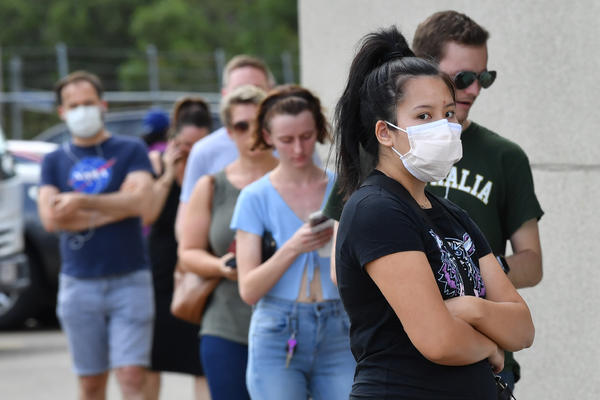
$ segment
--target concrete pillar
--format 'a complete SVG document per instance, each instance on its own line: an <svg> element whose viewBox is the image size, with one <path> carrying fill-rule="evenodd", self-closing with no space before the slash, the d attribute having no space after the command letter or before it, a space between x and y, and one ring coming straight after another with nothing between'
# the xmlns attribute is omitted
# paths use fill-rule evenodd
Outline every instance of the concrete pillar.
<svg viewBox="0 0 600 400"><path fill-rule="evenodd" d="M597 399L600 392L600 352L596 335L600 330L600 262L595 252L600 236L600 136L598 129L600 82L600 49L598 45L600 1L565 2L559 0L523 1L463 0L451 2L454 9L466 13L490 32L488 67L498 71L498 79L491 88L482 92L469 115L472 119L516 142L525 150L531 161L538 197L546 214L540 223L544 263L544 279L537 287L519 291L530 305L536 326L536 339L532 348L519 352L516 357L522 366L523 378L517 385L516 397L520 399ZM344 85L357 42L365 33L395 23L411 43L416 25L434 12L449 9L447 1L391 0L299 0L301 82L319 95L331 114Z"/></svg>

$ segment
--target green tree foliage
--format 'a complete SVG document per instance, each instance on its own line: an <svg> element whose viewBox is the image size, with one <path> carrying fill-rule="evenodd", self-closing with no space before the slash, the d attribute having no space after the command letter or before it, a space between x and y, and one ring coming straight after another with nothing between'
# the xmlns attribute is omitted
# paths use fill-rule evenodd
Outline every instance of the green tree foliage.
<svg viewBox="0 0 600 400"><path fill-rule="evenodd" d="M137 42L137 38L132 37L129 32L129 27L134 14L138 8L147 5L152 0L1 0L0 5L0 20L4 22L0 33L0 43L4 46L53 46L59 42L63 42L70 46L109 47L114 46L125 47L132 46Z"/></svg>
<svg viewBox="0 0 600 400"><path fill-rule="evenodd" d="M297 17L297 0L44 0L1 0L0 5L0 20L3 24L0 34L0 44L3 48L5 58L27 47L45 48L49 58L53 56L54 47L58 42L66 43L71 55L82 49L99 53L127 49L137 49L136 59L132 56L115 57L109 64L126 81L114 85L113 89L138 87L148 72L143 60L147 44L154 44L161 55L161 69L185 70L188 66L199 66L211 62L212 75L216 76L213 55L214 49L224 49L227 58L239 53L247 53L260 56L273 66L274 72L281 77L279 70L281 52L288 51L296 60L298 52ZM72 63L70 68L85 68L86 64L78 65Z"/></svg>
<svg viewBox="0 0 600 400"><path fill-rule="evenodd" d="M138 8L133 17L130 34L137 39L138 48L144 48L149 44L153 44L160 50L180 51L184 54L209 54L216 49L224 49L228 58L241 52L262 56L281 79L280 65L282 52L289 51L297 60L298 48L297 21L297 0L157 0ZM192 57L180 60L180 65L186 69L211 70L203 67L209 60ZM131 83L141 72L139 64L136 69L129 63L121 70ZM170 75L161 75L161 81L173 86L177 86L177 73ZM171 61L162 59L162 66L175 64Z"/></svg>
<svg viewBox="0 0 600 400"><path fill-rule="evenodd" d="M160 88L165 90L214 91L219 90L214 53L216 49L223 49L226 60L238 53L252 54L264 58L281 83L283 76L281 54L288 51L296 63L298 58L297 0L0 0L0 38L4 84L3 91L10 88L9 60L14 56L21 56L23 88L49 90L59 77L55 48L57 43L66 43L70 70L87 69L99 74L108 90L149 90L146 51L148 44L156 45L159 56ZM30 136L40 131L41 126L48 126L47 116L32 112L28 112L25 135ZM8 114L4 112L4 126L8 127Z"/></svg>
<svg viewBox="0 0 600 400"><path fill-rule="evenodd" d="M249 52L269 57L278 56L284 49L297 53L297 0L159 0L137 9L131 25L131 34L138 39L138 43L141 47L148 43L153 43L160 49L206 51L210 51L216 48L224 48L229 53Z"/></svg>

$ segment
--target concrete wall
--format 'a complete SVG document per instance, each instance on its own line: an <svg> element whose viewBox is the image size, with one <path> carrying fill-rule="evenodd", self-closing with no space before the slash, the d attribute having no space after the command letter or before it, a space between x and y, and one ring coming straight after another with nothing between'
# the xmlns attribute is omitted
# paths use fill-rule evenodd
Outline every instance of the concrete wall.
<svg viewBox="0 0 600 400"><path fill-rule="evenodd" d="M357 42L364 34L377 28L396 24L411 42L416 25L433 12L450 8L466 13L490 31L488 68L498 70L498 79L491 88L482 92L470 115L472 119L519 143L530 157L538 196L546 214L540 222L544 261L544 280L537 286L520 292L531 307L536 327L536 339L533 347L517 354L524 374L516 393L518 399L600 399L600 353L597 336L600 331L600 264L596 252L600 236L599 200L600 196L600 135L597 124L600 114L600 48L598 44L600 3L592 0L578 2L555 0L510 1L474 0L453 1L391 0L299 0L302 83L316 92L330 112L343 88Z"/></svg>

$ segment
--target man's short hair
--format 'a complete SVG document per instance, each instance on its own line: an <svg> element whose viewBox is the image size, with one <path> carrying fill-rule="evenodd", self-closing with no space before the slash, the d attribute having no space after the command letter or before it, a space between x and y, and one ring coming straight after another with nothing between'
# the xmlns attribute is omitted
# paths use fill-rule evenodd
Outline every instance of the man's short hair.
<svg viewBox="0 0 600 400"><path fill-rule="evenodd" d="M438 63L444 56L444 51L446 43L451 42L469 46L478 46L485 45L489 37L489 32L466 15L452 10L436 12L420 24L419 24L415 32L412 47L416 56L432 59Z"/></svg>
<svg viewBox="0 0 600 400"><path fill-rule="evenodd" d="M64 87L72 83L83 81L89 82L95 89L100 99L102 98L104 90L100 78L96 75L86 71L80 70L71 73L59 80L55 85L54 91L56 98L56 103L61 106L62 100L61 94Z"/></svg>
<svg viewBox="0 0 600 400"><path fill-rule="evenodd" d="M224 69L223 78L223 87L226 87L229 80L230 75L233 70L245 67L251 67L262 71L267 79L267 83L272 88L275 84L275 79L271 71L268 67L265 62L258 58L250 55L241 54L234 57L227 63Z"/></svg>
<svg viewBox="0 0 600 400"><path fill-rule="evenodd" d="M247 104L252 104L258 106L266 96L266 92L259 88L252 85L244 85L235 89L224 97L220 106L220 114L223 125L230 128L232 123L231 118L231 110L234 105Z"/></svg>

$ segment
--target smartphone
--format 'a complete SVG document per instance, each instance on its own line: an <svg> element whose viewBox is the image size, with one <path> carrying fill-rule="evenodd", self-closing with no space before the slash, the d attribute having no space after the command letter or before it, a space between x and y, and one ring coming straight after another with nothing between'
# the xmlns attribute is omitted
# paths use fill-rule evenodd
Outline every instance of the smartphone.
<svg viewBox="0 0 600 400"><path fill-rule="evenodd" d="M313 233L319 232L323 230L334 226L334 221L323 214L321 210L318 210L309 215L309 225Z"/></svg>
<svg viewBox="0 0 600 400"><path fill-rule="evenodd" d="M328 220L329 218L324 215L321 210L318 210L309 215L309 225L312 227L319 225L324 222Z"/></svg>
<svg viewBox="0 0 600 400"><path fill-rule="evenodd" d="M235 269L237 268L237 264L236 259L237 258L233 257L231 258L225 262L225 265L231 268Z"/></svg>

